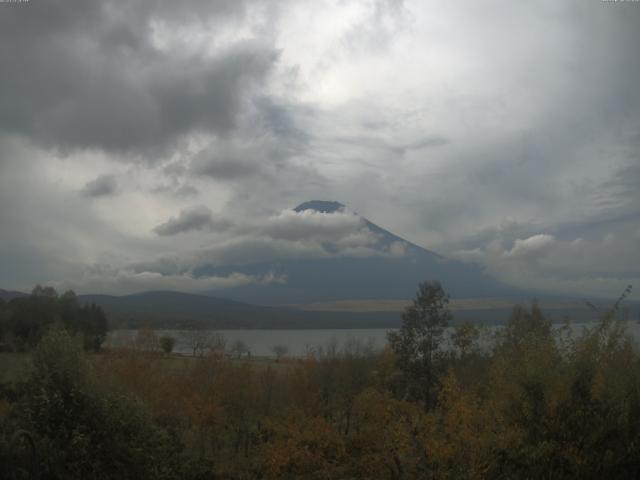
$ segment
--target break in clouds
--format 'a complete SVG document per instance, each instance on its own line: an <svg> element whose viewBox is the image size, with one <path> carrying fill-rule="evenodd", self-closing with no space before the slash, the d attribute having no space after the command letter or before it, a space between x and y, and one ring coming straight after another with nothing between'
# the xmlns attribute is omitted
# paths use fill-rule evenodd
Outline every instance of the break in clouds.
<svg viewBox="0 0 640 480"><path fill-rule="evenodd" d="M406 239L449 257L475 263L500 279L519 286L565 292L616 295L628 284L640 285L640 55L640 7L630 2L539 1L531 2L331 1L312 2L200 1L33 1L23 4L0 4L0 203L0 288L28 289L38 281L83 292L123 293L151 289L202 291L241 285L288 281L277 274L247 275L232 270L221 276L196 276L202 264L226 266L281 259L332 256L402 255L402 248L382 249L354 211ZM315 198L340 201L350 208L336 215L290 211L296 204Z"/></svg>

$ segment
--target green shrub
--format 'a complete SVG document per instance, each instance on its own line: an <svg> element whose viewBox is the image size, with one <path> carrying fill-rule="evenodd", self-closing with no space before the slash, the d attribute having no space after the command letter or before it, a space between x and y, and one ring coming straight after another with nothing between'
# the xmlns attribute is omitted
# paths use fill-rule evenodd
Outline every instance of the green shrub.
<svg viewBox="0 0 640 480"><path fill-rule="evenodd" d="M44 337L34 353L34 371L27 383L24 395L16 407L17 424L32 434L36 445L39 474L45 478L86 479L119 479L170 478L172 469L170 444L164 432L155 426L145 409L132 397L108 390L105 386L98 384L96 377L81 348L64 330L54 329Z"/></svg>

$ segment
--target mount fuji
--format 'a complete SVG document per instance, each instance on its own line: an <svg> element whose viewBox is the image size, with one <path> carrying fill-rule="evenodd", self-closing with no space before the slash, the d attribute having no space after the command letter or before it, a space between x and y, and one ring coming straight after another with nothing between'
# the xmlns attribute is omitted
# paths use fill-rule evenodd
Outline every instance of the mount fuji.
<svg viewBox="0 0 640 480"><path fill-rule="evenodd" d="M284 281L267 284L249 285L225 289L223 296L236 300L266 305L297 304L358 299L407 299L412 297L419 282L427 280L438 280L453 298L501 298L518 296L522 293L517 289L504 284L484 273L479 267L447 258L404 239L349 210L345 205L335 201L312 200L303 203L292 209L299 215L310 215L319 214L324 216L352 214L359 218L358 234L369 238L366 253L340 253L330 241L322 244L329 254L316 258L275 259L271 261L232 267L234 271L256 276L275 275ZM224 274L226 269L210 266L202 266L197 273L201 275Z"/></svg>

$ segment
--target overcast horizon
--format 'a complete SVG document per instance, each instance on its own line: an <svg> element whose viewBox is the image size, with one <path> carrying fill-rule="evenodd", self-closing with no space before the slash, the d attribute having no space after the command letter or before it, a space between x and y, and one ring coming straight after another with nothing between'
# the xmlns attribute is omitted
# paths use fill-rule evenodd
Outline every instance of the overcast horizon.
<svg viewBox="0 0 640 480"><path fill-rule="evenodd" d="M224 287L288 281L276 274L250 275L231 266L284 259L379 255L355 212L405 239L444 256L478 265L495 278L517 287L566 294L616 296L629 284L640 287L640 3L591 1L471 2L401 1L140 1L34 0L0 5L0 289L30 290L37 282L83 293L123 293L157 289L224 292ZM347 210L334 214L291 211L299 203L316 199L342 202ZM225 266L225 275L199 276L201 265ZM388 255L402 255L402 246L394 244Z"/></svg>

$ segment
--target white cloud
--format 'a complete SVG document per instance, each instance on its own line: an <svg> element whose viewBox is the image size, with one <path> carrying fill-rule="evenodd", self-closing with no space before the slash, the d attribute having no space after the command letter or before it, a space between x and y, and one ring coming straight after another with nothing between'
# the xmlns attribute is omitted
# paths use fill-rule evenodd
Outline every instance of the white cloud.
<svg viewBox="0 0 640 480"><path fill-rule="evenodd" d="M258 232L275 239L293 240L312 239L319 242L326 241L338 241L359 231L363 225L359 216L352 213L338 212L330 214L308 210L297 212L287 209L277 215L269 217L262 225L256 225Z"/></svg>
<svg viewBox="0 0 640 480"><path fill-rule="evenodd" d="M555 242L555 238L551 235L543 234L537 234L525 239L516 239L513 246L510 250L503 252L504 257L522 257L538 253Z"/></svg>

